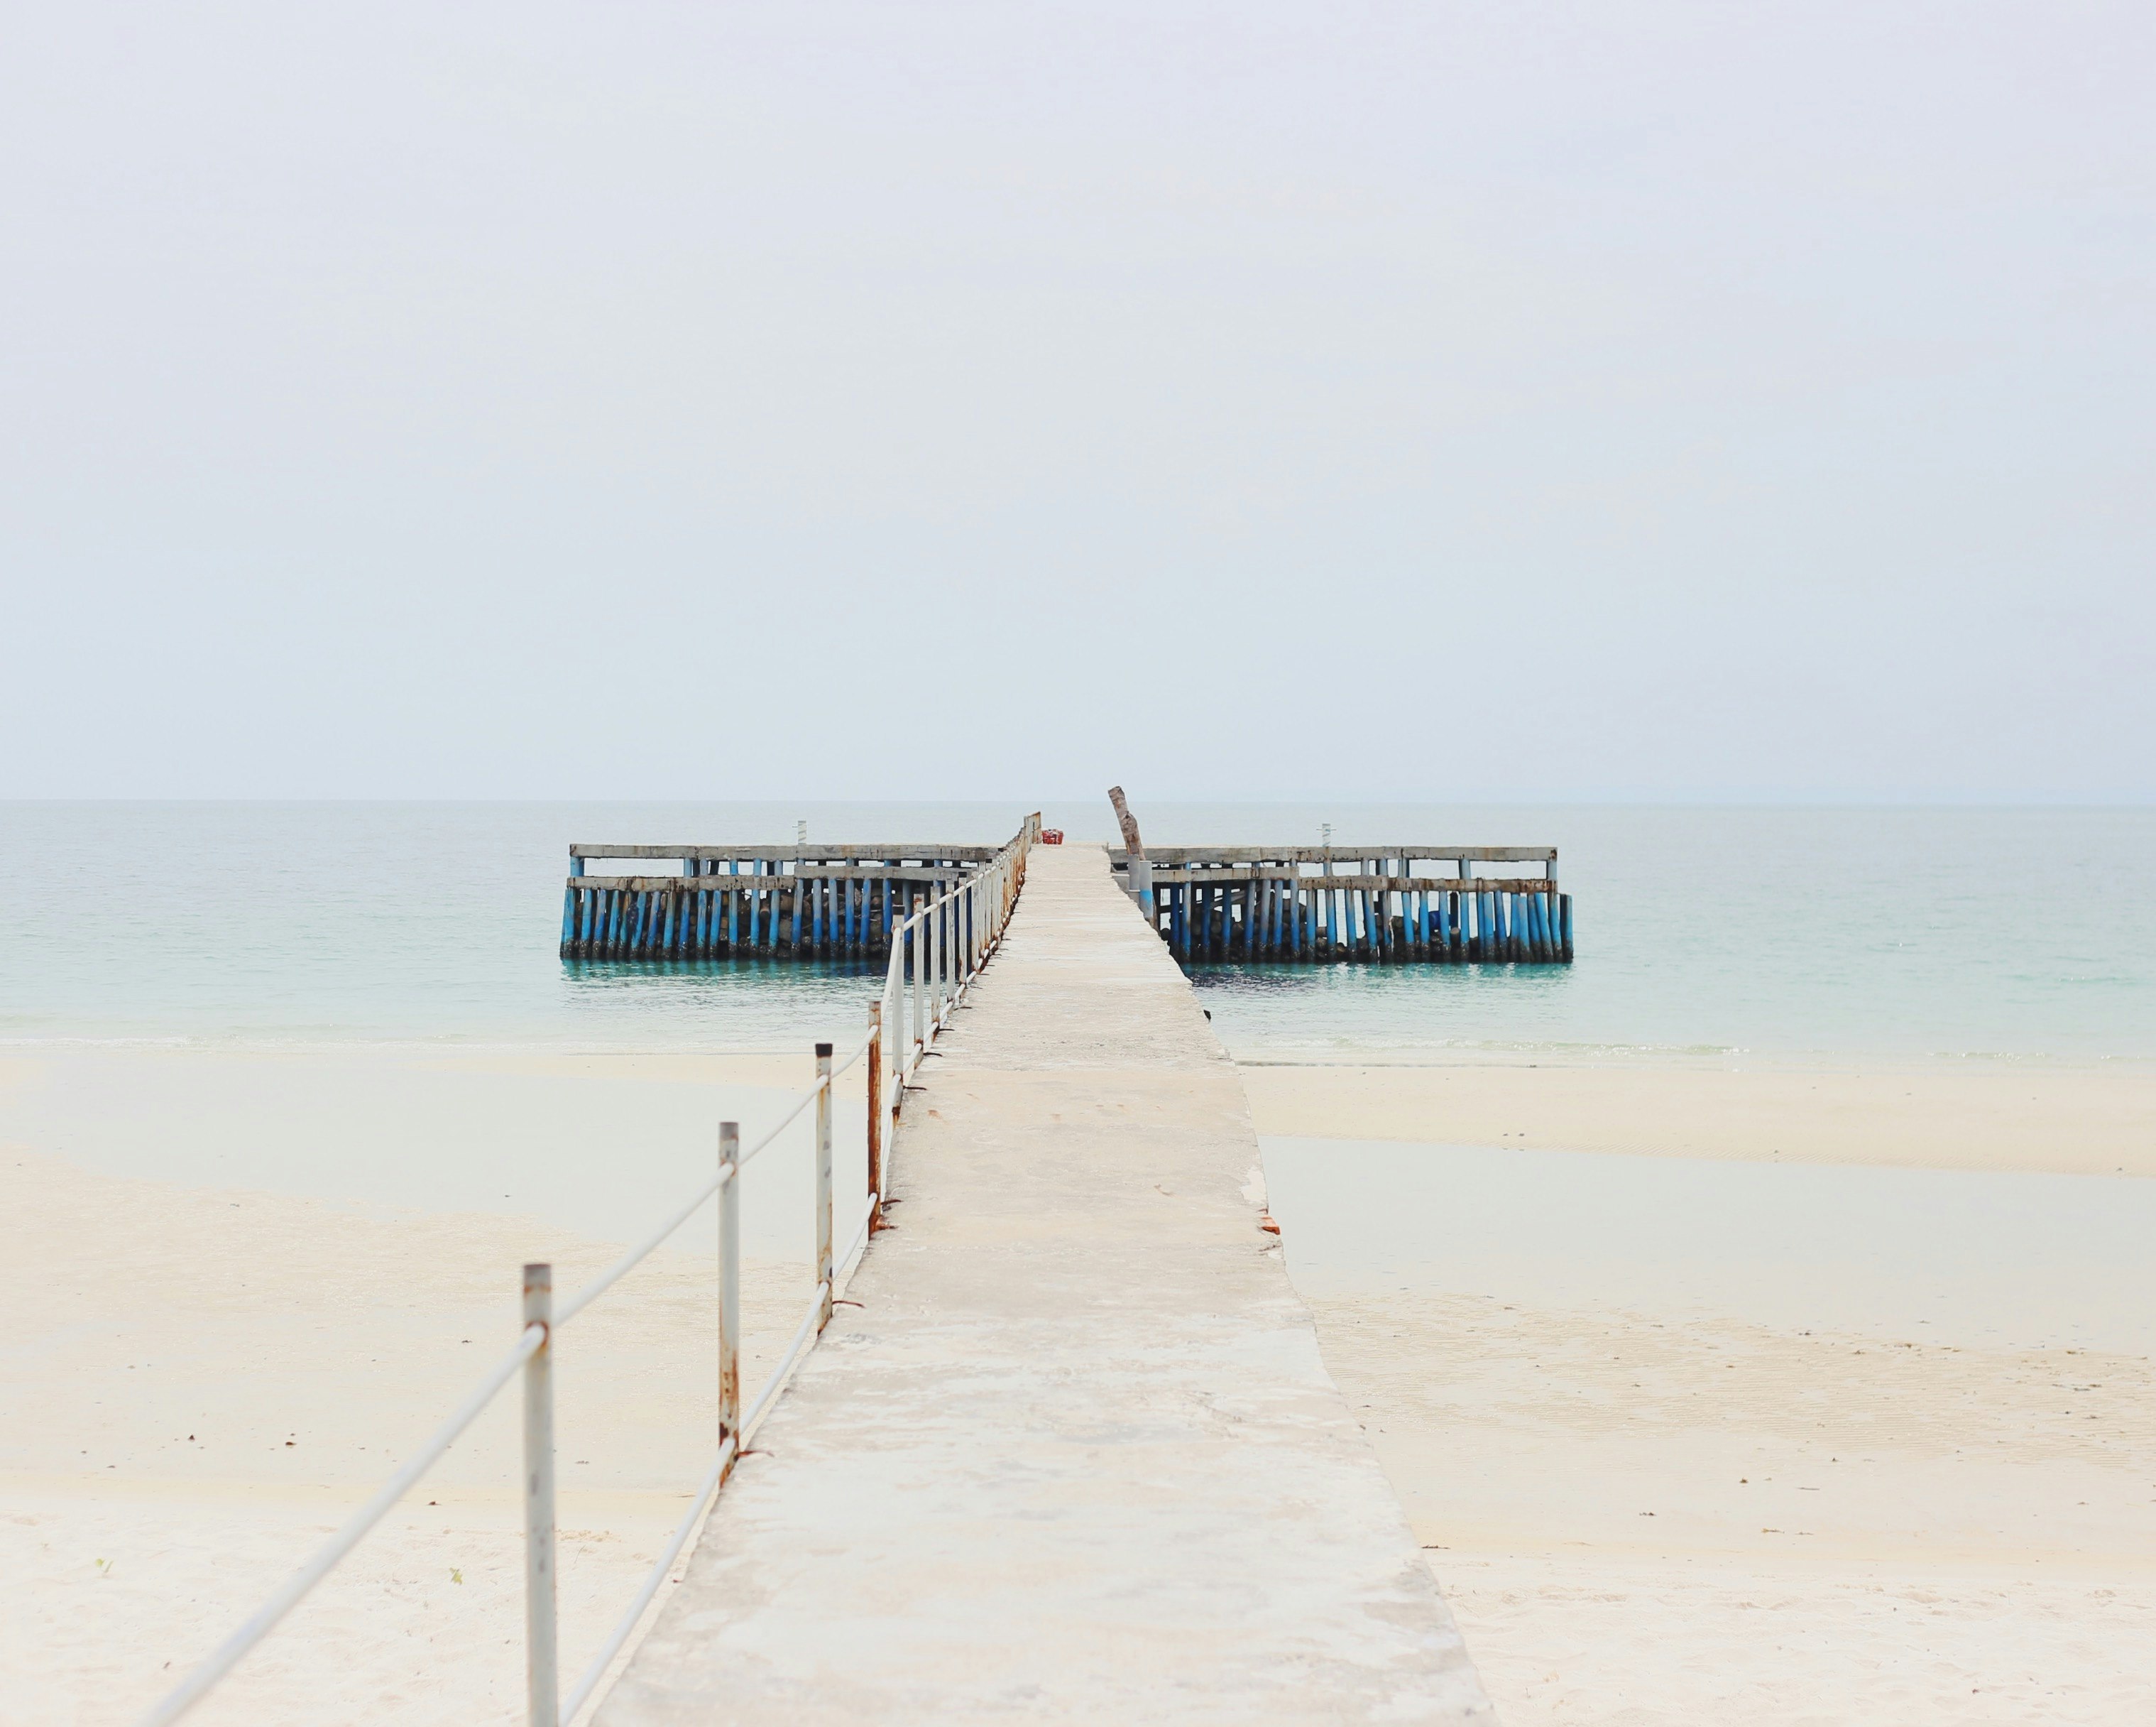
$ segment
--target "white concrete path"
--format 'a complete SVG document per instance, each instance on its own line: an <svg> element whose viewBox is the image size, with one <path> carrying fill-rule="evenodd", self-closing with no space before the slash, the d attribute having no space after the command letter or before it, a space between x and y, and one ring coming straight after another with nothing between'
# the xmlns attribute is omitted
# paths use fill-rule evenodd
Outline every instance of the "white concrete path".
<svg viewBox="0 0 2156 1727"><path fill-rule="evenodd" d="M1312 1321L1259 1221L1259 1151L1238 1079L1174 962L1113 884L1098 848L1038 848L1007 940L909 1095L892 1177L896 1204L834 1321L726 1490L680 1585L597 1717L601 1727L745 1724L1047 1722L1491 1723L1495 1716L1378 1464L1321 1361Z"/></svg>

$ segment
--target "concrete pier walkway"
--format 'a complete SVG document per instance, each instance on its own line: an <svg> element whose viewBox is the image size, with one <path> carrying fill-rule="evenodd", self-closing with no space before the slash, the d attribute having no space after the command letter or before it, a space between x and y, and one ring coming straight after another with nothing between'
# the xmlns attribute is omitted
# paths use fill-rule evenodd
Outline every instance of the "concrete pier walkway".
<svg viewBox="0 0 2156 1727"><path fill-rule="evenodd" d="M891 1185L896 1202L832 1324L727 1487L675 1592L597 1716L600 1727L1006 1721L1491 1723L1495 1716L1375 1457L1322 1363L1311 1318L1288 1282L1276 1242L1260 1230L1259 1151L1239 1081L1174 962L1113 884L1099 849L1037 848L1009 936L908 1096Z"/></svg>

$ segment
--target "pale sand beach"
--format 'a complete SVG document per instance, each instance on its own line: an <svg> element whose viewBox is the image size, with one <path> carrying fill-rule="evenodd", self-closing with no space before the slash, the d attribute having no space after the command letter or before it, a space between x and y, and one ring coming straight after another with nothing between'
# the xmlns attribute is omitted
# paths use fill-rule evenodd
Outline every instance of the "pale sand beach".
<svg viewBox="0 0 2156 1727"><path fill-rule="evenodd" d="M526 1258L552 1259L562 1290L605 1265L620 1246L543 1216L389 1210L377 1204L98 1174L45 1155L0 1128L0 1212L8 1221L0 1292L14 1321L0 1356L0 1566L11 1581L0 1611L0 1666L10 1727L129 1722L254 1607L432 1430L516 1334L517 1269ZM208 1724L511 1721L522 1711L522 1560L514 1392L498 1401L429 1478L190 1719ZM715 1417L712 1260L664 1253L565 1331L559 1357L564 1664L580 1668L639 1584L711 1459ZM745 1382L753 1392L797 1321L809 1285L804 1266L761 1259L746 1267ZM566 1072L659 1081L796 1082L807 1064L788 1059L568 1059ZM209 1056L218 1089L299 1062L305 1057ZM524 1063L474 1069L496 1107L530 1078ZM167 1087L187 1058L161 1052L131 1064L138 1084ZM109 1084L131 1065L108 1054L92 1070ZM403 1068L380 1063L375 1088L402 1084ZM692 1247L709 1238L708 1215L684 1234ZM587 1186L607 1185L603 1158L585 1172ZM292 1179L335 1182L335 1167ZM638 1217L662 1209L641 1194Z"/></svg>
<svg viewBox="0 0 2156 1727"><path fill-rule="evenodd" d="M1245 1060L1239 1065L1260 1134L1502 1145L1660 1155L2094 1174L2156 1175L2156 1063L2063 1064L1997 1061L1922 1063L1641 1058L1593 1065L1521 1060L1293 1064Z"/></svg>
<svg viewBox="0 0 2156 1727"><path fill-rule="evenodd" d="M1849 1325L1825 1331L1637 1307L1624 1292L1539 1301L1434 1288L1360 1288L1304 1275L1330 1367L1363 1418L1507 1723L1540 1724L2140 1723L2152 1708L2144 1652L2156 1622L2156 1439L2146 1353L1980 1347ZM54 1120L95 1117L86 1087L256 1101L279 1123L276 1083L330 1096L349 1118L443 1107L435 1083L525 1129L623 1085L700 1123L730 1087L780 1098L802 1068L790 1058L493 1056L367 1059L111 1053L1 1066L8 1251L0 1276L13 1313L0 1437L0 1561L13 1581L0 1629L11 1723L123 1723L249 1610L426 1433L513 1330L515 1267L551 1256L567 1283L604 1262L620 1231L575 1229L566 1195L619 1188L591 1216L642 1216L677 1169L605 1154L557 1167L524 1214L398 1209L365 1194L366 1147L325 1133L317 1166L286 1171L287 1191L86 1169L35 1144ZM205 1723L511 1720L519 1709L521 1565L511 1406L503 1404L200 1713ZM571 1332L562 1357L564 1642L574 1665L632 1591L709 1456L711 1262L686 1252L661 1261ZM1448 1138L1502 1147L1577 1137L1673 1155L1719 1097L1731 1155L1770 1159L1779 1149L1741 1130L1784 1099L1823 1100L1784 1114L1794 1144L1893 1162L1891 1130L1867 1124L1864 1097L1900 1122L1883 1077L1585 1070L1244 1070L1264 1131L1322 1118L1332 1135L1400 1143L1441 1099ZM1958 1154L1979 1168L2042 1167L2046 1143L1987 1086L1937 1075L1924 1092L1965 1124ZM767 1262L754 1277L756 1353L767 1358L790 1323L799 1268ZM140 1101L110 1095L78 1154L116 1158L146 1118ZM2123 1123L2131 1076L2099 1071L2084 1112ZM200 1119L174 1128L182 1150L215 1126ZM275 1167L239 1147L234 1168Z"/></svg>
<svg viewBox="0 0 2156 1727"><path fill-rule="evenodd" d="M2147 1722L2156 1703L2156 1377L2146 1356L1943 1349L1858 1333L1804 1336L1737 1324L1669 1323L1620 1310L1569 1310L1423 1293L1314 1301L1326 1359L1378 1450L1501 1712L1511 1727L1577 1724L1922 1724Z"/></svg>
<svg viewBox="0 0 2156 1727"><path fill-rule="evenodd" d="M1327 1362L1363 1419L1506 1720L1515 1727L1566 1724L2143 1723L2156 1706L2156 1387L2143 1314L2092 1315L2116 1243L2092 1241L2082 1266L2030 1216L1960 1250L1896 1232L1953 1217L1965 1185L2009 1205L2080 1192L2097 1210L2117 1174L2156 1169L2156 1092L2145 1070L1717 1069L1645 1067L1245 1067L1261 1131L1330 1138L1268 1148L1291 1263L1317 1318ZM1645 1241L1600 1192L1565 1197L1609 1224L1599 1241L1549 1189L1618 1167L1634 1186L1714 1147L1722 1159L1816 1165L1758 1174L1781 1195L1869 1195L1883 1218L1804 1258L1758 1248L1758 1218L1714 1210ZM1596 1153L1554 1159L1502 1197L1540 1212L1516 1232L1542 1242L1460 1243L1488 1227L1488 1194L1460 1217L1460 1172L1522 1146ZM1373 1191L1454 1230L1420 1262L1373 1244L1384 1270L1358 1270L1350 1227L1373 1236ZM1402 1182L1437 1136L1455 1144L1445 1180ZM1322 1179L1332 1210L1299 1229L1286 1199ZM2082 1320L2116 1333L2117 1347L2077 1349L2062 1339ZM2109 1284L2112 1303L2146 1306L2147 1256L2135 1280ZM1717 1237L1681 1277L1686 1231Z"/></svg>

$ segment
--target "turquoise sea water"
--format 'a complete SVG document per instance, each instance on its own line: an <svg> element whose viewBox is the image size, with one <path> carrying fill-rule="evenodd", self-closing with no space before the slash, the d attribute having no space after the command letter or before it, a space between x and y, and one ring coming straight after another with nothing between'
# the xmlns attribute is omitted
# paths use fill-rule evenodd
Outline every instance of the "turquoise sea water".
<svg viewBox="0 0 2156 1727"><path fill-rule="evenodd" d="M1577 908L1579 962L1571 968L1214 968L1199 988L1230 1048L1247 1056L1469 1051L1821 1052L2081 1060L2156 1057L2156 810L2094 810L1141 805L1153 843L1314 842L1328 820L1337 844L1556 843ZM560 885L570 840L789 842L798 818L817 840L1001 840L1026 812L1018 804L14 804L0 806L16 886L0 951L0 1042L103 1040L296 1045L380 1042L580 1048L743 1049L855 1033L875 979L850 967L565 965L556 957ZM1106 804L1045 808L1075 840L1109 837Z"/></svg>
<svg viewBox="0 0 2156 1727"><path fill-rule="evenodd" d="M1001 840L1025 813L1016 805L0 805L16 886L0 942L0 1054L18 1056L0 1103L0 1138L108 1174L301 1195L389 1210L498 1210L625 1241L709 1174L717 1121L777 1122L792 1091L709 1079L604 1052L789 1049L859 1036L876 978L852 967L564 965L556 953L565 848L571 840L788 840L803 817L815 839ZM2156 818L2150 811L1161 807L1140 810L1157 844L1314 840L1325 820L1343 844L1556 843L1578 907L1579 962L1571 968L1214 968L1198 980L1219 1032L1246 1060L1440 1059L1482 1051L1612 1060L1665 1051L2088 1061L2156 1060L2156 921L2148 917ZM1534 1301L1599 1303L2000 1342L2148 1349L2147 1184L1835 1166L1810 1169L1455 1147L1270 1140L1265 1157L1297 1278L1312 1288L1430 1287ZM808 1218L806 1118L752 1173L744 1239L751 1253L803 1261ZM857 1105L840 1120L841 1189L862 1185ZM1106 810L1046 809L1074 840L1107 838ZM594 1061L526 1061L573 1050L603 1052Z"/></svg>

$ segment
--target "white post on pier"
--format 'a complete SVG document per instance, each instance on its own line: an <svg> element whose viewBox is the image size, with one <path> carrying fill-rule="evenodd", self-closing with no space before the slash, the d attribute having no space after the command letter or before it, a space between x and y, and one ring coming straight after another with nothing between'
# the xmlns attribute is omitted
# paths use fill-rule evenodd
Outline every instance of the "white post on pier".
<svg viewBox="0 0 2156 1727"><path fill-rule="evenodd" d="M818 1089L815 1112L816 1145L816 1277L821 1288L817 1331L827 1325L833 1313L833 1114L832 1078L834 1045L821 1041L814 1046Z"/></svg>
<svg viewBox="0 0 2156 1727"><path fill-rule="evenodd" d="M916 1067L926 1051L931 1032L922 1015L927 992L927 912L916 911L911 919L912 1006L908 1054L908 1067Z"/></svg>
<svg viewBox="0 0 2156 1727"><path fill-rule="evenodd" d="M932 898L926 918L928 942L929 985L929 1036L940 1025L943 1010L942 968L943 953L942 930L942 909Z"/></svg>
<svg viewBox="0 0 2156 1727"><path fill-rule="evenodd" d="M870 1006L870 1030L866 1054L867 1128L866 1138L866 1185L868 1197L876 1204L869 1223L872 1232L880 1220L880 1198L883 1190L882 1163L886 1134L884 1094L885 1044L887 1024L882 999Z"/></svg>
<svg viewBox="0 0 2156 1727"><path fill-rule="evenodd" d="M548 1334L524 1365L523 1432L526 1550L526 1570L528 1727L559 1727L557 1632L555 1446L552 1377L552 1265L530 1262L522 1268L522 1316L526 1328L536 1324Z"/></svg>

